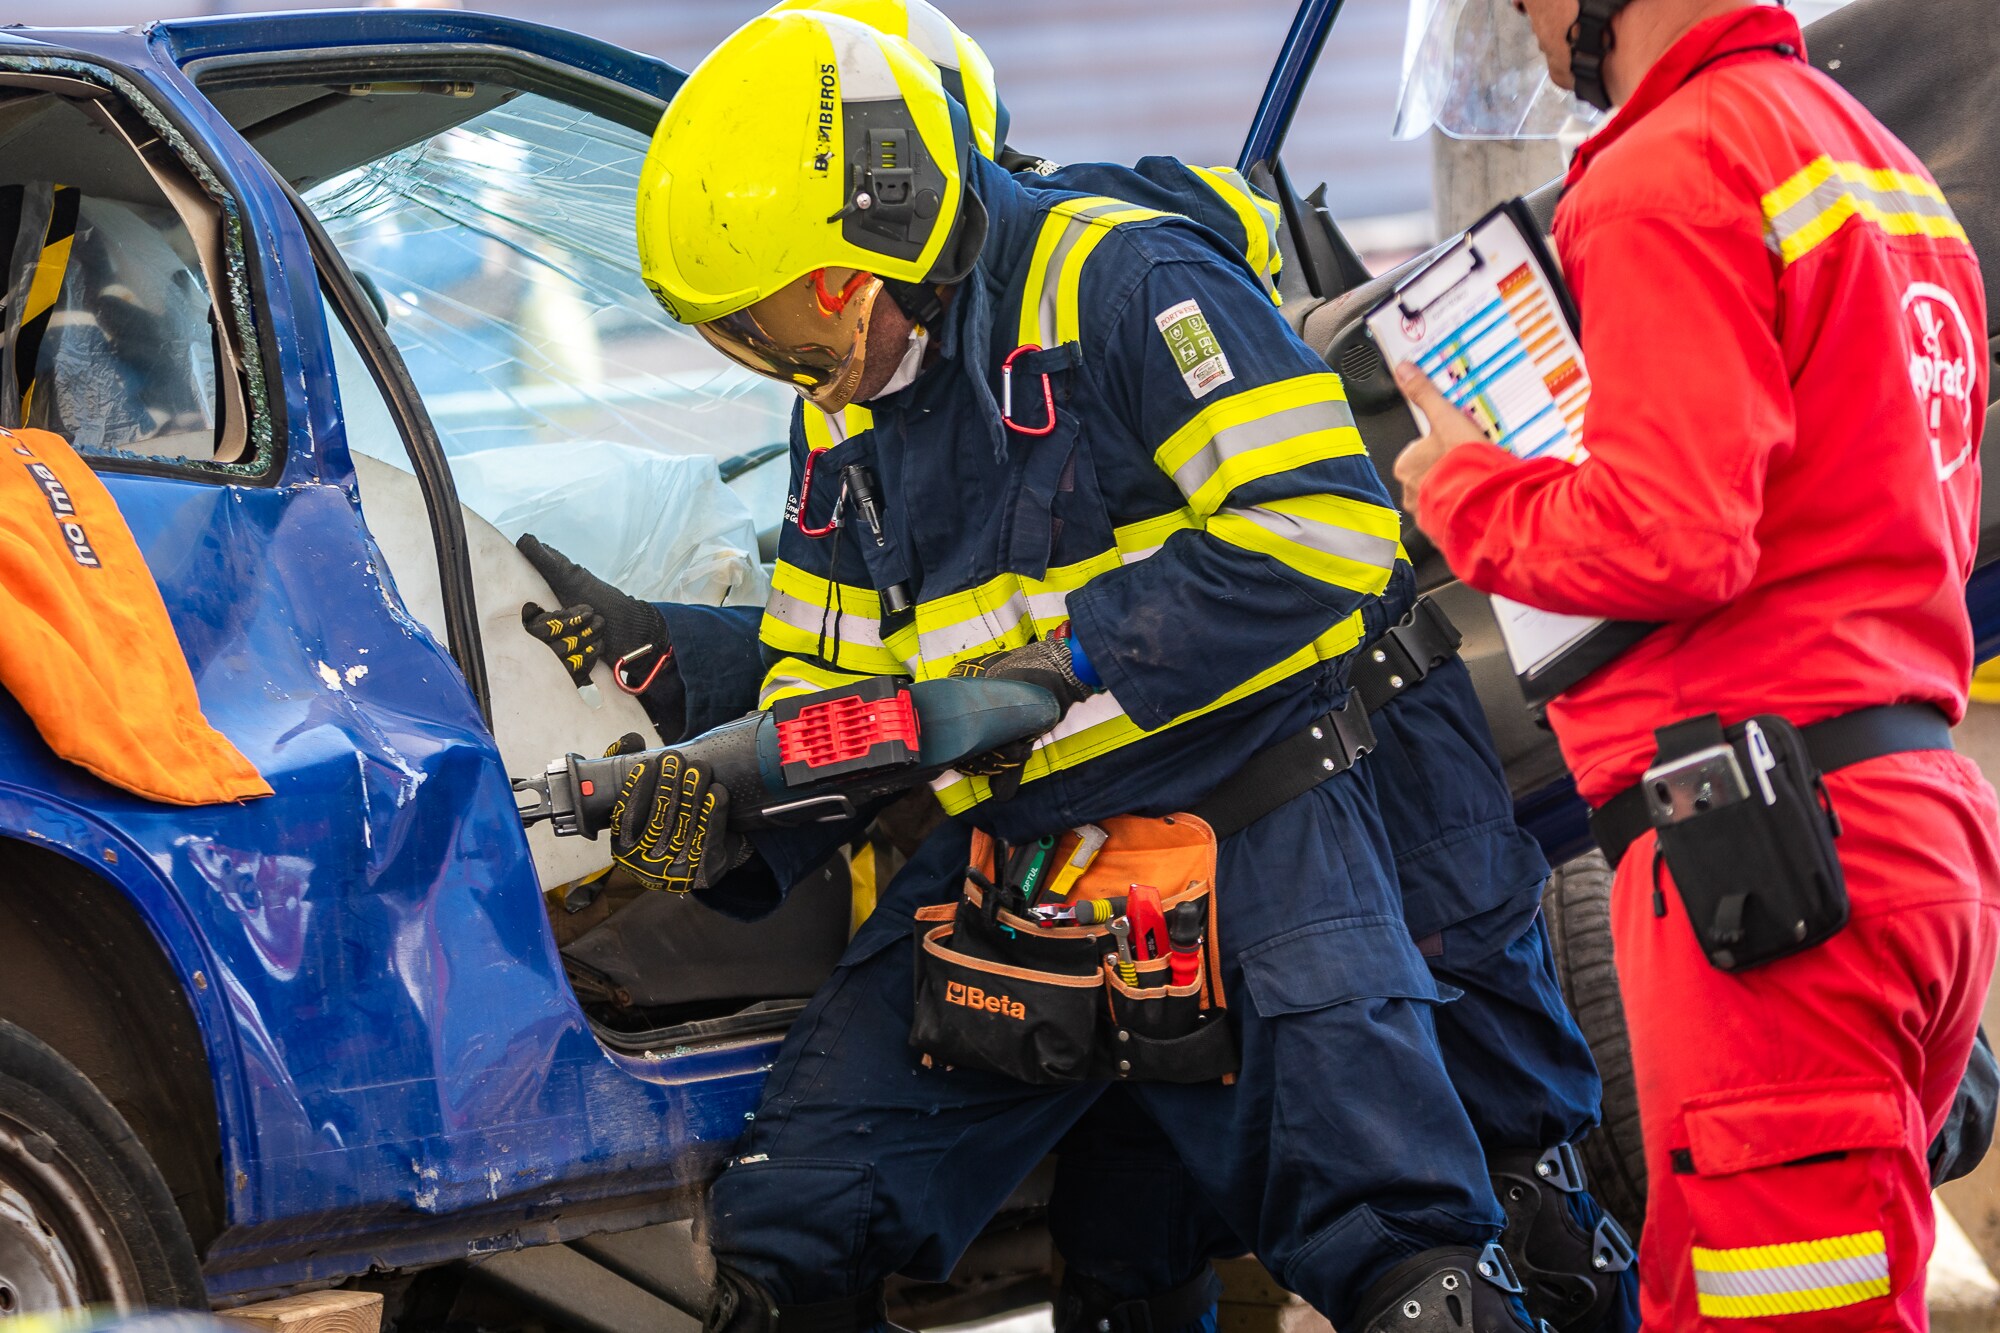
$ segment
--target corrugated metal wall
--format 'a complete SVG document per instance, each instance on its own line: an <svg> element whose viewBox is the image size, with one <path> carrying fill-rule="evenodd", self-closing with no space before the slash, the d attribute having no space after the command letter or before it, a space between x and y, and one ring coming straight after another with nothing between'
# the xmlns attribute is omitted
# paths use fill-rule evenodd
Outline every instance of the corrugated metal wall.
<svg viewBox="0 0 2000 1333"><path fill-rule="evenodd" d="M1015 121L1014 143L1059 160L1128 160L1157 151L1209 162L1233 161L1292 16L1297 0L943 0L943 7L989 50ZM1302 189L1326 179L1335 213L1349 217L1408 212L1429 206L1428 155L1424 145L1392 145L1388 132L1398 74L1407 0L1348 0L1285 156ZM486 0L472 7L568 27L657 54L686 67L769 0ZM300 0L15 0L3 10L8 21L34 24L124 25L178 15L318 7Z"/></svg>

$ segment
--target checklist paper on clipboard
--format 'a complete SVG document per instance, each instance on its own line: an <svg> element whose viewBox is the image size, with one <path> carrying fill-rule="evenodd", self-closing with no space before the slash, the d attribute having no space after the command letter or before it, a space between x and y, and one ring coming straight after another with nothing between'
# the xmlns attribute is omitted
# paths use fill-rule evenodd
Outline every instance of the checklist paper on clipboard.
<svg viewBox="0 0 2000 1333"><path fill-rule="evenodd" d="M1367 324L1389 366L1410 360L1434 380L1451 403L1468 412L1493 443L1520 458L1584 462L1582 427L1591 385L1577 336L1575 311L1531 215L1519 199L1495 209L1368 313ZM1513 666L1531 703L1544 703L1649 634L1655 626L1541 611L1496 595L1491 600Z"/></svg>

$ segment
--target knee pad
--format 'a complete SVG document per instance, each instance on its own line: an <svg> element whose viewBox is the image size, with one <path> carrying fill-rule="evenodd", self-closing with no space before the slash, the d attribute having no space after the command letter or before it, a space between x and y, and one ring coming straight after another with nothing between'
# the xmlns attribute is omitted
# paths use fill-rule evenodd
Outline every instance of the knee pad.
<svg viewBox="0 0 2000 1333"><path fill-rule="evenodd" d="M857 1295L807 1304L779 1305L757 1281L723 1264L718 1267L710 1306L703 1323L703 1333L867 1333L871 1330L888 1328L884 1290L879 1284Z"/></svg>
<svg viewBox="0 0 2000 1333"><path fill-rule="evenodd" d="M1066 1269L1055 1305L1054 1333L1177 1333L1194 1327L1215 1310L1222 1286L1213 1269L1205 1265L1195 1277L1167 1291L1122 1301L1107 1286L1072 1269Z"/></svg>
<svg viewBox="0 0 2000 1333"><path fill-rule="evenodd" d="M1589 1333L1602 1327L1620 1299L1621 1275L1633 1265L1634 1248L1621 1227L1588 1196L1581 1160L1572 1144L1564 1143L1540 1153L1530 1150L1492 1154L1489 1162L1493 1188L1507 1216L1501 1242L1522 1284L1524 1300L1531 1312L1559 1333Z"/></svg>
<svg viewBox="0 0 2000 1333"><path fill-rule="evenodd" d="M1422 1252L1392 1268L1363 1295L1354 1324L1361 1333L1532 1333L1520 1303L1521 1286L1497 1242L1482 1251L1467 1247L1448 1247Z"/></svg>

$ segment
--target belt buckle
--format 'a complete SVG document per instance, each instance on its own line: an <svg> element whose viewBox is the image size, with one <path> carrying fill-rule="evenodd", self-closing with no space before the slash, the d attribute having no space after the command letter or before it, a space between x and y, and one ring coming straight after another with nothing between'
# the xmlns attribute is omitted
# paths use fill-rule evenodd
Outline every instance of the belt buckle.
<svg viewBox="0 0 2000 1333"><path fill-rule="evenodd" d="M1329 714L1329 720L1344 757L1350 765L1375 747L1376 739L1365 703L1358 689L1350 688L1346 703L1339 709Z"/></svg>

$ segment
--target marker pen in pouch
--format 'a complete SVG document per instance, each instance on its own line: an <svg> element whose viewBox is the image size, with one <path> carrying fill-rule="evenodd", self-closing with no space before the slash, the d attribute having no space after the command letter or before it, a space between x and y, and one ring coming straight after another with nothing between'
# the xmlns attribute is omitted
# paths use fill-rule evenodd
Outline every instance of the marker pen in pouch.
<svg viewBox="0 0 2000 1333"><path fill-rule="evenodd" d="M1745 722L1745 738L1749 749L1752 766L1763 798L1767 806L1775 806L1777 798L1769 775L1776 767L1776 761L1767 737L1759 724L1754 720Z"/></svg>

